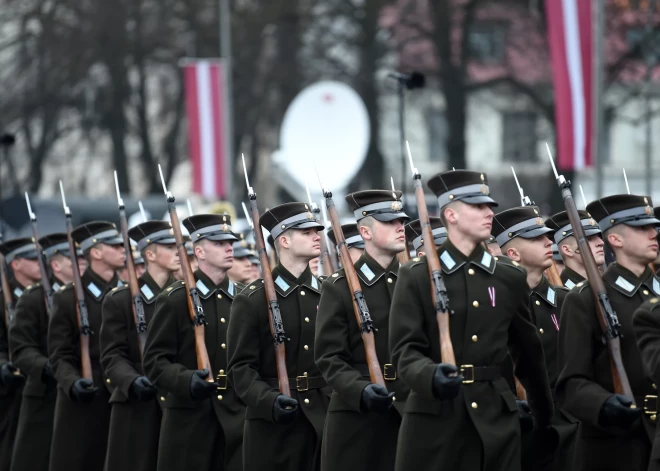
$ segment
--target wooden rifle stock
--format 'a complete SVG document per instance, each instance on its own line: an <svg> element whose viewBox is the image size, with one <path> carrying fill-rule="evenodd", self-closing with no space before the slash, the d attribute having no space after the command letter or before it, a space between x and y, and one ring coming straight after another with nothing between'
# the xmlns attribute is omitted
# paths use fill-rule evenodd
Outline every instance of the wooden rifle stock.
<svg viewBox="0 0 660 471"><path fill-rule="evenodd" d="M197 365L198 370L206 369L209 373L205 381L213 382L214 378L207 349L205 342L205 316L190 263L189 264L188 257L178 215L176 210L174 197L168 191L167 196L168 208L182 270L183 280L187 293L187 303L189 316L193 324Z"/></svg>
<svg viewBox="0 0 660 471"><path fill-rule="evenodd" d="M431 285L431 296L434 302L439 333L441 357L441 362L456 366L455 355L450 335L449 316L449 301L446 288L442 276L440 261L437 252L421 180L421 175L416 172L413 177L414 181L416 199L423 240L423 246L427 262Z"/></svg>
<svg viewBox="0 0 660 471"><path fill-rule="evenodd" d="M634 396L623 364L620 341L620 326L617 316L610 303L606 288L596 264L585 234L576 205L571 192L570 183L561 176L557 179L559 185L566 210L577 241L586 271L588 281L594 297L598 321L603 334L603 339L607 346L609 354L614 388L615 393L624 395L634 402Z"/></svg>
<svg viewBox="0 0 660 471"><path fill-rule="evenodd" d="M563 286L563 283L560 277L560 275L557 267L553 259L552 264L549 268L545 270L545 274L547 277L550 284L558 286Z"/></svg>
<svg viewBox="0 0 660 471"><path fill-rule="evenodd" d="M288 339L284 331L282 319L269 261L268 255L266 251L263 234L259 220L259 213L256 193L249 194L250 206L250 212L253 223L254 231L254 237L261 266L265 292L268 304L268 311L270 331L273 337L276 360L276 366L279 386L279 390L282 394L290 397L291 395L287 369L286 364L286 358L285 343Z"/></svg>
<svg viewBox="0 0 660 471"><path fill-rule="evenodd" d="M349 254L344 235L341 227L341 223L330 191L324 190L324 195L339 254L346 276L349 288L353 298L353 308L360 330L365 350L366 360L369 372L371 382L383 386L385 386L382 370L377 357L374 334L375 328L368 309L354 265Z"/></svg>

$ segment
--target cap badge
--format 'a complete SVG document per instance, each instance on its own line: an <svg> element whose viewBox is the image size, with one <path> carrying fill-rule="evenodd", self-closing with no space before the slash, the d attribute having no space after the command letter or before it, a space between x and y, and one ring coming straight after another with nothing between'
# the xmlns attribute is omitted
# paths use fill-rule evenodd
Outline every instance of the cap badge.
<svg viewBox="0 0 660 471"><path fill-rule="evenodd" d="M393 201L391 205L391 209L394 211L401 211L403 207L402 202L400 201Z"/></svg>
<svg viewBox="0 0 660 471"><path fill-rule="evenodd" d="M543 225L543 219L539 217L535 219L537 220L536 221L537 225Z"/></svg>
<svg viewBox="0 0 660 471"><path fill-rule="evenodd" d="M310 212L307 213L307 218L311 220L314 218L312 213Z"/></svg>
<svg viewBox="0 0 660 471"><path fill-rule="evenodd" d="M596 222L595 219L592 218L589 220L589 224L595 226L598 224Z"/></svg>
<svg viewBox="0 0 660 471"><path fill-rule="evenodd" d="M225 221L226 223L227 218L226 220L226 216L223 215L222 219L224 223Z"/></svg>
<svg viewBox="0 0 660 471"><path fill-rule="evenodd" d="M645 213L648 215L652 215L653 213L653 211L651 207L650 206L646 206L645 209Z"/></svg>
<svg viewBox="0 0 660 471"><path fill-rule="evenodd" d="M227 224L223 224L222 229L222 230L226 232L227 231L229 230L229 226ZM224 221L224 216L223 219Z"/></svg>
<svg viewBox="0 0 660 471"><path fill-rule="evenodd" d="M243 247L247 247L248 244L247 243L245 240L241 240L240 242L240 246Z"/></svg>
<svg viewBox="0 0 660 471"><path fill-rule="evenodd" d="M482 182L481 189L480 188L481 193L486 194L487 194L487 190L485 184L485 178L484 174L481 174L480 177Z"/></svg>

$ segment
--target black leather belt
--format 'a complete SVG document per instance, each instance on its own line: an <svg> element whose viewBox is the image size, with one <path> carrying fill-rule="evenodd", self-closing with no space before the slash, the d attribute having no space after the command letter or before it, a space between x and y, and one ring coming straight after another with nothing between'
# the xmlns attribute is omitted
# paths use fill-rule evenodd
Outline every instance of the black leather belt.
<svg viewBox="0 0 660 471"><path fill-rule="evenodd" d="M498 366L486 366L478 367L471 365L461 365L459 370L463 377L463 384L470 384L475 382L490 381L495 381L501 377L501 368Z"/></svg>
<svg viewBox="0 0 660 471"><path fill-rule="evenodd" d="M325 379L321 376L314 377L310 377L306 375L298 376L294 378L289 378L289 384L293 387L299 392L303 392L309 390L315 389L319 389L323 388L327 386ZM277 388L279 387L279 382L277 378L267 378L263 380L271 386Z"/></svg>
<svg viewBox="0 0 660 471"><path fill-rule="evenodd" d="M383 367L383 376L384 380L389 381L393 381L397 379L396 369L393 364L385 364ZM363 376L366 377L370 377L369 369L366 364L357 364L352 366Z"/></svg>

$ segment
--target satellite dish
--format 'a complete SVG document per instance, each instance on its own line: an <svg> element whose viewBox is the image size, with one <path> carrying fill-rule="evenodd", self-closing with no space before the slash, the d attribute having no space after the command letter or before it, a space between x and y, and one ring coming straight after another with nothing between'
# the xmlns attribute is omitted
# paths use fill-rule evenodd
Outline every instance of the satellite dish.
<svg viewBox="0 0 660 471"><path fill-rule="evenodd" d="M370 136L370 125L367 109L360 97L352 88L343 83L331 81L323 81L309 86L299 93L287 109L280 131L280 150L272 156L276 164L283 168L304 188L305 182L309 181L310 187L318 187L312 161L316 163L325 187L335 191L345 188L362 166L367 154Z"/></svg>

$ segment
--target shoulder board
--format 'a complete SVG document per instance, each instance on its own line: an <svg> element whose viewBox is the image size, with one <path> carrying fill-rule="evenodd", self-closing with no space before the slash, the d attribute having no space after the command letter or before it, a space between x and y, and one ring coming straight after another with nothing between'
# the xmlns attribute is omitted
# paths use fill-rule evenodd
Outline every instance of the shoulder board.
<svg viewBox="0 0 660 471"><path fill-rule="evenodd" d="M64 285L60 288L60 292L68 291L69 290L73 289L73 283L69 283L65 285Z"/></svg>
<svg viewBox="0 0 660 471"><path fill-rule="evenodd" d="M259 279L254 281L248 285L242 290L240 294L244 294L245 295L250 296L259 290L264 288L264 283L263 279Z"/></svg>
<svg viewBox="0 0 660 471"><path fill-rule="evenodd" d="M589 283L588 280L584 280L586 281L582 281L575 286L574 291L575 289L579 292L581 292L585 289L589 287Z"/></svg>
<svg viewBox="0 0 660 471"><path fill-rule="evenodd" d="M569 292L570 290L570 289L563 285L557 285L551 284L550 286L554 289L558 291L562 291Z"/></svg>
<svg viewBox="0 0 660 471"><path fill-rule="evenodd" d="M495 261L501 266L508 266L514 268L523 273L525 273L526 272L524 268L517 262L504 255L498 255L494 257Z"/></svg>
<svg viewBox="0 0 660 471"><path fill-rule="evenodd" d="M109 294L110 295L112 296L118 292L123 291L129 288L129 286L127 285L122 285L124 286L120 286L112 288Z"/></svg>
<svg viewBox="0 0 660 471"><path fill-rule="evenodd" d="M173 292L181 288L185 287L185 283L184 282L179 280L167 287L163 292L167 295L165 296L170 296Z"/></svg>
<svg viewBox="0 0 660 471"><path fill-rule="evenodd" d="M650 309L650 310L654 310L660 307L660 298L656 297L652 298L647 301L649 305Z"/></svg>
<svg viewBox="0 0 660 471"><path fill-rule="evenodd" d="M410 259L410 261L406 263L411 267L411 268L415 266L425 264L426 262L426 257L424 256L420 256L422 257L417 256Z"/></svg>
<svg viewBox="0 0 660 471"><path fill-rule="evenodd" d="M330 277L326 279L330 280L333 284L336 282L340 279L345 278L346 274L343 268L341 268L330 276Z"/></svg>

